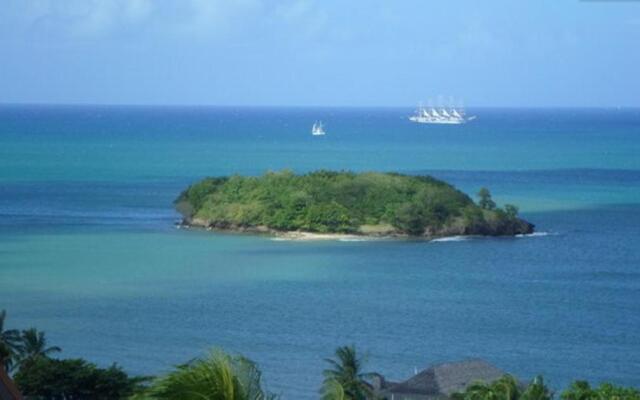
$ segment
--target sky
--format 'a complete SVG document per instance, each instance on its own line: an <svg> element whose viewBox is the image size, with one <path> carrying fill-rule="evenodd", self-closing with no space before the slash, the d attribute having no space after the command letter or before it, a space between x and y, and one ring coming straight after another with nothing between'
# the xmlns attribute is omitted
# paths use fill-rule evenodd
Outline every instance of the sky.
<svg viewBox="0 0 640 400"><path fill-rule="evenodd" d="M546 107L555 106L582 106L595 107L640 106L640 1L625 0L291 0L0 0L0 103L130 104L262 106L407 106L440 98L471 106Z"/></svg>

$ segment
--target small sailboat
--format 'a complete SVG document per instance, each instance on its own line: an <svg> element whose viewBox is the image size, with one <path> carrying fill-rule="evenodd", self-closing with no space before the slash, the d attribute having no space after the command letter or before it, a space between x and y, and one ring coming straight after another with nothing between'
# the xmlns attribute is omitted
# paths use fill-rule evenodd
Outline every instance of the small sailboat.
<svg viewBox="0 0 640 400"><path fill-rule="evenodd" d="M325 135L325 133L322 122L321 121L317 121L313 124L312 131L312 135L315 136L321 136Z"/></svg>

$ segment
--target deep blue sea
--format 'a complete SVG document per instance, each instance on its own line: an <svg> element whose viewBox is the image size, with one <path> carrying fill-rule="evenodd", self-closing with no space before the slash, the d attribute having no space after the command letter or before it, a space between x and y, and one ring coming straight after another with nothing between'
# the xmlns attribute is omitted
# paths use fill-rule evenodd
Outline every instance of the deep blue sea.
<svg viewBox="0 0 640 400"><path fill-rule="evenodd" d="M22 328L33 326L45 331L51 343L63 347L63 357L83 357L104 366L116 362L134 374L157 374L217 346L255 359L263 371L268 388L288 399L316 399L324 361L339 345L352 344L369 354L367 368L395 380L411 377L413 371L437 362L480 356L525 380L540 372L558 390L576 378L640 386L640 109L474 109L477 120L462 126L415 125L406 120L412 109L8 106L0 106L0 307L8 310L8 326ZM257 236L178 230L171 201L190 183L208 175L256 174L285 168L303 172L319 168L427 173L446 180L472 195L482 186L489 186L498 204L517 203L523 216L537 225L537 236L428 242L411 240L292 242ZM311 137L311 124L323 119L328 135Z"/></svg>

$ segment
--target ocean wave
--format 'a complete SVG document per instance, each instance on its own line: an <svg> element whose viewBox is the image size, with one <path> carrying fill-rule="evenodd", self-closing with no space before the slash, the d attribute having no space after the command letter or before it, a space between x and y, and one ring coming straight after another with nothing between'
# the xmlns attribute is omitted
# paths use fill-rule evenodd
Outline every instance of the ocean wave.
<svg viewBox="0 0 640 400"><path fill-rule="evenodd" d="M519 234L515 236L519 238L526 237L542 237L552 235L557 235L557 233L547 232L543 232L535 232L528 234Z"/></svg>
<svg viewBox="0 0 640 400"><path fill-rule="evenodd" d="M431 240L431 242L456 242L465 241L471 239L467 236L451 236L447 237L444 237Z"/></svg>

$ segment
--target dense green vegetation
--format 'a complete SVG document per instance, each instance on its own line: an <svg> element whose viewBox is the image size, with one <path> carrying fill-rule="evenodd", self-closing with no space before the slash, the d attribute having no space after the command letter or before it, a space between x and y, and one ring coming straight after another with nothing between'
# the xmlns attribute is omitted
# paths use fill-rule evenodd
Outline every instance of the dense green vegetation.
<svg viewBox="0 0 640 400"><path fill-rule="evenodd" d="M601 385L597 388L592 388L587 381L576 381L567 389L557 396L546 386L541 376L537 377L525 387L513 377L508 374L496 381L491 383L477 382L470 385L465 392L453 395L453 400L551 400L557 398L561 400L640 400L640 391L634 388L625 388L606 383Z"/></svg>
<svg viewBox="0 0 640 400"><path fill-rule="evenodd" d="M566 390L560 396L561 400L601 400L605 399L612 400L640 400L640 390L633 388L628 388L616 386L609 383L604 383L596 388L592 388L588 382L584 381L576 381Z"/></svg>
<svg viewBox="0 0 640 400"><path fill-rule="evenodd" d="M505 375L496 381L487 383L483 382L476 382L469 385L464 393L457 393L452 396L452 400L552 400L553 394L545 384L542 377L538 376L524 388L512 375Z"/></svg>
<svg viewBox="0 0 640 400"><path fill-rule="evenodd" d="M303 231L323 233L384 234L400 234L434 236L471 234L490 235L509 235L532 232L533 226L517 217L517 208L508 204L504 210L496 207L488 190L483 188L480 192L480 203L476 204L468 196L447 183L428 176L412 176L389 173L361 173L320 171L298 176L289 171L267 173L259 177L232 176L204 179L185 190L176 201L176 208L184 215L186 224L224 229L243 229L260 228L281 231Z"/></svg>
<svg viewBox="0 0 640 400"><path fill-rule="evenodd" d="M113 365L108 368L100 368L93 364L81 359L52 359L41 356L20 367L14 378L16 383L24 395L31 399L72 400L92 399L99 400L125 399L131 396L137 391L141 389L141 384L146 378L130 378L120 367Z"/></svg>

